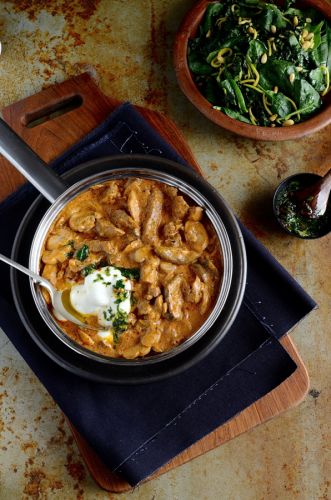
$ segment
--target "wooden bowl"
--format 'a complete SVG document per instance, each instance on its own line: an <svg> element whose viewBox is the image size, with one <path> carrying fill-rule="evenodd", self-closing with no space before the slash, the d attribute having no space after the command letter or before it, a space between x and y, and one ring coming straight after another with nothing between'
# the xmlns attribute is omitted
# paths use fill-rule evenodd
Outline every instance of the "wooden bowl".
<svg viewBox="0 0 331 500"><path fill-rule="evenodd" d="M219 111L214 109L208 100L201 94L193 80L187 61L188 42L190 38L194 38L204 15L207 6L210 2L207 0L200 0L188 13L184 19L176 36L174 47L174 64L177 80L182 91L195 107L210 120L223 128L228 130L236 134L253 139L269 141L282 141L286 140L297 139L316 132L331 123L331 90L323 99L323 103L322 110L312 117L301 123L288 127L274 127L276 128L250 125L231 118ZM303 8L311 7L322 12L325 18L331 21L331 3L327 0L304 0L297 3Z"/></svg>

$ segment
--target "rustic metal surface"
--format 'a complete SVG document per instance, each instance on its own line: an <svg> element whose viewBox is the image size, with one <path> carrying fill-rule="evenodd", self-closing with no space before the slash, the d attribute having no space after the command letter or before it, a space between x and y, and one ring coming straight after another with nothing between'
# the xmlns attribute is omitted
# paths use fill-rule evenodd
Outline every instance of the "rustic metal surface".
<svg viewBox="0 0 331 500"><path fill-rule="evenodd" d="M210 182L221 191L244 222L319 303L319 310L312 313L292 334L310 374L312 390L303 404L288 413L161 477L136 489L133 493L117 496L123 498L165 500L169 498L184 500L192 498L207 499L291 499L310 500L330 498L330 437L328 426L330 419L330 323L331 291L330 286L331 250L330 237L313 241L303 241L286 235L278 229L271 216L271 197L274 189L282 179L294 173L308 171L323 173L331 159L331 127L304 140L277 144L254 142L233 136L210 123L191 106L176 85L171 58L171 44L180 20L192 4L193 0L73 0L17 0L0 3L0 38L3 48L0 64L0 108L82 71L90 70L105 93L168 113L180 127ZM0 499L19 498L54 499L103 499L116 497L100 490L89 476L83 465L62 414L5 336L0 332Z"/></svg>

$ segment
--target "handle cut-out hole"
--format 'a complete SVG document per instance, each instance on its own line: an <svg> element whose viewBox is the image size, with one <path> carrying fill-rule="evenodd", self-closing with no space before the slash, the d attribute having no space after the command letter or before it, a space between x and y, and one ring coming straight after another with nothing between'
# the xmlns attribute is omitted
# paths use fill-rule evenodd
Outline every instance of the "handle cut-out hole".
<svg viewBox="0 0 331 500"><path fill-rule="evenodd" d="M53 119L65 114L81 106L83 102L83 98L78 94L66 98L58 102L51 104L40 109L26 114L22 119L23 125L29 128L33 128L46 122Z"/></svg>

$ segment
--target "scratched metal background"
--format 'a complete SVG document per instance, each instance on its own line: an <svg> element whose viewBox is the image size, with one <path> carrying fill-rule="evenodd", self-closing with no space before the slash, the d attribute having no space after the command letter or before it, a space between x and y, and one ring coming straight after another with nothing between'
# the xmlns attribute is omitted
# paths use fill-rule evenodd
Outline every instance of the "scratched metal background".
<svg viewBox="0 0 331 500"><path fill-rule="evenodd" d="M329 450L330 444L330 357L331 251L330 238L313 241L302 241L280 233L271 216L270 203L273 190L284 177L300 171L325 172L327 159L331 158L331 127L302 141L279 143L254 142L236 137L210 123L192 107L178 89L172 66L172 46L174 35L182 17L194 2L190 0L18 0L0 2L0 39L4 45L0 63L0 108L50 85L87 70L92 72L104 92L117 98L152 107L171 116L182 130L210 182L221 191L244 222L311 294L319 303L320 309L309 316L292 334L310 373L312 389L304 403L284 415L181 467L118 498L149 499L208 499L221 498L227 500L286 499L314 500L331 498L330 485L331 467ZM0 499L103 499L116 497L98 489L84 467L60 411L2 333L0 339Z"/></svg>

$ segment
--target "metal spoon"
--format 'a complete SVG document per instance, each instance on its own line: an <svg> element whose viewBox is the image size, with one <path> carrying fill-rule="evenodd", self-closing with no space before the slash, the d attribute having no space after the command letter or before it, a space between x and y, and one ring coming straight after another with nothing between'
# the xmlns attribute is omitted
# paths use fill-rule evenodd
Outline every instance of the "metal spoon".
<svg viewBox="0 0 331 500"><path fill-rule="evenodd" d="M322 216L326 211L331 189L331 167L328 172L319 180L310 186L293 192L291 197L296 203L298 208L304 216L311 218L316 218Z"/></svg>
<svg viewBox="0 0 331 500"><path fill-rule="evenodd" d="M88 325L81 321L69 312L65 307L63 303L63 294L64 292L56 290L53 286L48 280L33 272L9 258L0 253L0 260L9 265L24 273L34 280L34 282L43 287L49 292L51 300L54 310L62 316L67 320L78 325L83 328L100 331L105 330L105 328L101 326L100 327L96 327Z"/></svg>

